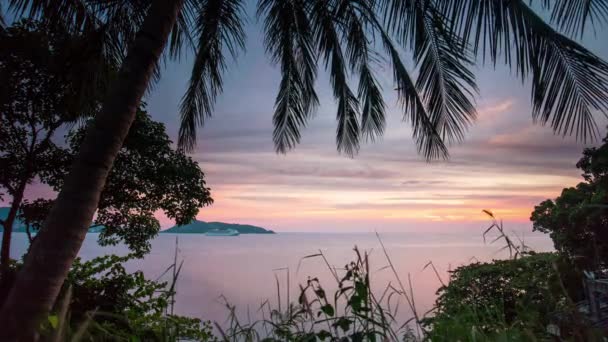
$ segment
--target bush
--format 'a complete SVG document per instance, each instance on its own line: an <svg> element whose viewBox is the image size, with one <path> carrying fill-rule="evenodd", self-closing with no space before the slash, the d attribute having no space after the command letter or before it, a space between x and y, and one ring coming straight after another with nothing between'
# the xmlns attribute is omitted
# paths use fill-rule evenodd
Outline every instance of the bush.
<svg viewBox="0 0 608 342"><path fill-rule="evenodd" d="M210 322L204 322L199 319L170 314L174 283L152 281L145 278L142 272L127 273L123 265L131 256L123 257L108 255L84 262L78 258L74 263L63 288L62 295L49 319L42 324L41 336L61 336L60 340L92 340L167 341L187 340L192 341L215 341Z"/></svg>
<svg viewBox="0 0 608 342"><path fill-rule="evenodd" d="M449 284L440 288L437 295L435 315L423 321L425 327L433 341L442 339L437 337L476 332L480 336L503 336L508 340L534 336L541 339L549 337L547 330L549 323L559 327L562 336L575 336L592 334L586 323L576 309L574 302L582 297L582 278L566 260L554 253L532 253L518 259L504 260L497 260L487 263L475 263L460 267L452 271Z"/></svg>

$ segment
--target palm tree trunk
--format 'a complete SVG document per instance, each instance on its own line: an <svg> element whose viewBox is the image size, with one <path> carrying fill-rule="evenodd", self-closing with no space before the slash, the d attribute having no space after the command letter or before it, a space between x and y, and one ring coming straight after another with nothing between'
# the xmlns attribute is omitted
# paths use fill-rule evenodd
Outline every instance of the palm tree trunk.
<svg viewBox="0 0 608 342"><path fill-rule="evenodd" d="M148 12L141 30L129 50L118 76L108 94L101 112L88 130L84 142L52 210L30 249L23 266L0 313L0 341L30 340L35 338L36 331L41 321L49 312L61 288L74 259L77 255L97 207L108 174L135 117L135 113L161 55L177 16L183 5L183 0L154 0Z"/></svg>

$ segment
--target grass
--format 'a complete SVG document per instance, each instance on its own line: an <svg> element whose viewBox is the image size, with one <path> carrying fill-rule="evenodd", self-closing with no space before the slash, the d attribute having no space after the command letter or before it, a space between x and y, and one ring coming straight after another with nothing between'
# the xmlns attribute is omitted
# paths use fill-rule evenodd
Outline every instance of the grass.
<svg viewBox="0 0 608 342"><path fill-rule="evenodd" d="M323 251L302 257L295 271L297 275L304 260L320 259L331 275L329 283L323 284L318 277L310 277L299 286L299 291L291 293L292 277L290 268L275 269L276 300L265 300L255 309L256 320L252 320L250 308L246 308L246 319L242 319L242 313L226 297L220 297L227 310L227 320L221 324L216 322L213 327L207 322L174 315L175 289L183 262L179 260L177 238L173 262L161 276L170 275L170 280L161 288L157 288L151 296L163 299L162 310L153 315L143 314L146 319L140 320L121 314L100 311L96 308L87 312L85 318L73 323L70 319L71 288L67 288L57 305L56 314L49 317L46 335L53 341L79 341L102 340L133 341L174 341L189 340L238 342L271 341L474 341L538 341L547 339L547 319L539 319L540 309L517 302L517 313L501 298L505 285L508 291L521 294L521 286L529 288L524 291L546 293L546 284L527 281L512 284L503 277L517 275L521 266L554 259L533 253L520 239L518 243L506 233L502 224L488 211L493 223L484 233L484 239L489 231L496 230L498 236L493 242L502 241L505 245L500 249L509 251L509 260L482 264L478 262L452 271L450 282L444 282L432 261L423 268L434 273L442 285L436 305L431 311L421 313L417 310L411 277L401 278L381 238L377 235L386 265L378 270L370 270L370 252L354 247L352 261L340 268L333 267ZM570 340L604 341L602 335L582 324ZM372 280L374 272L390 271L393 279L383 287L374 289ZM567 305L561 307L572 308L573 301L569 299L566 289L560 280L557 294ZM486 284L488 279L498 284L493 288L479 288L474 284ZM121 324L108 325L103 323L109 318ZM111 330L120 325L124 326L119 332ZM544 270L550 272L554 265L547 265ZM486 292L485 302L481 300L482 290ZM409 316L403 317L404 311L410 312ZM532 289L539 285L543 289ZM482 278L488 274L491 278Z"/></svg>

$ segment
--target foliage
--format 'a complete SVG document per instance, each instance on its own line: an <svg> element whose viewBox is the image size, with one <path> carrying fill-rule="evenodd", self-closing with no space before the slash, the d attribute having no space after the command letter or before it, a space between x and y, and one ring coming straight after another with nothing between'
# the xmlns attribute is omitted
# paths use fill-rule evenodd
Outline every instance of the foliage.
<svg viewBox="0 0 608 342"><path fill-rule="evenodd" d="M595 136L597 129L592 113L597 110L605 114L608 108L608 64L571 38L580 36L589 27L597 29L608 21L608 4L605 0L587 1L543 1L538 5L531 1L395 0L366 1L350 0L298 0L294 1L258 0L257 14L263 24L266 50L272 62L280 65L281 79L275 103L273 138L278 152L286 152L299 144L301 133L318 105L315 83L319 69L326 68L337 105L336 120L336 141L338 150L349 155L356 153L363 138L373 140L384 133L386 106L376 72L387 62L391 65L404 119L411 122L418 149L428 158L447 157L447 143L463 139L466 129L477 118L473 99L477 90L473 67L478 56L495 64L503 60L522 79L532 79L533 119L563 134L575 134L582 139ZM247 16L245 2L241 0L185 0L170 36L165 58L178 58L191 49L195 52L189 85L181 103L180 147L188 149L195 145L196 128L212 115L215 101L223 89L223 74L227 69L227 54L236 57L245 45L244 21ZM108 59L120 61L141 25L150 7L151 1L115 1L104 7L97 1L10 0L8 9L16 15L63 23L71 30L84 33L94 32L98 35L97 45ZM411 50L414 63L413 70L406 69L400 49ZM532 5L551 14L548 23L532 9ZM348 79L354 79L359 83L356 91ZM417 77L411 76L418 69Z"/></svg>
<svg viewBox="0 0 608 342"><path fill-rule="evenodd" d="M145 279L142 272L127 273L122 263L128 261L130 257L120 257L113 255L107 255L85 262L76 258L66 282L72 287L72 296L71 309L73 316L81 316L85 313L96 309L103 312L127 312L135 317L150 313L161 313L168 304L166 298L162 296L153 297L158 292L165 288L166 284L153 282Z"/></svg>
<svg viewBox="0 0 608 342"><path fill-rule="evenodd" d="M33 201L24 200L21 206L21 209L18 215L19 220L25 225L30 245L33 241L32 232L41 229L43 223L46 217L51 209L54 202L53 200L41 199L37 199Z"/></svg>
<svg viewBox="0 0 608 342"><path fill-rule="evenodd" d="M34 21L22 20L7 28L0 29L0 119L0 192L0 199L5 194L9 195L11 206L5 219L1 221L4 232L2 251L2 265L5 272L10 248L10 235L17 215L26 211L30 213L34 207L25 208L22 202L28 185L37 178L46 184L50 175L60 168L65 151L61 142L56 139L56 134L83 117L93 115L99 107L100 94L105 88L105 82L90 78L94 65L110 76L114 67L102 60L92 63L98 56L84 41L81 35L72 33L59 25ZM95 88L97 92L93 93L90 88Z"/></svg>
<svg viewBox="0 0 608 342"><path fill-rule="evenodd" d="M42 178L60 162L63 148L53 140L54 133L65 123L74 120L76 116L73 103L76 98L67 75L70 68L66 59L70 56L75 39L63 31L51 31L48 26L32 22L23 21L10 28L0 31L0 116L0 200L6 195L10 196L10 207L6 217L0 220L3 231L3 238L0 259L3 274L8 272L8 261L10 254L11 233L27 187L36 177ZM0 303L3 301L7 288L0 284Z"/></svg>
<svg viewBox="0 0 608 342"><path fill-rule="evenodd" d="M576 326L582 324L572 305L573 301L581 299L582 275L573 271L573 266L554 253L532 253L517 259L497 260L487 263L475 263L457 268L451 274L449 284L438 289L435 315L423 321L429 331L439 334L445 331L452 331L461 324L462 331L475 329L482 333L492 333L506 329L514 329L521 332L526 331L534 336L544 336L547 325L551 323L560 325L562 332L566 334Z"/></svg>
<svg viewBox="0 0 608 342"><path fill-rule="evenodd" d="M296 303L292 302L287 289L287 298L281 297L282 291L277 275L277 300L274 305L266 299L257 311L264 317L259 321L244 323L238 318L237 309L224 298L229 314L226 326L215 324L216 330L223 341L422 341L534 341L548 339L547 326L552 324L560 329L562 336L573 340L602 341L601 332L591 329L574 308L573 301L579 298L581 275L572 273L572 266L554 253L528 253L515 259L471 264L452 271L450 283L439 290L434 315L420 319L423 335L416 331L418 324L413 306L414 317L405 321L398 318L399 302L402 298L409 302L412 297L411 287L408 293L395 272L395 288L389 283L381 292L373 291L368 252L360 252L355 246L355 259L340 269L332 268L322 252L301 259L321 258L336 281L337 289L332 293L322 285L318 278L311 277L301 286ZM67 334L86 338L165 341L189 340L204 341L216 341L210 323L191 318L167 314L174 286L146 280L140 272L128 274L122 265L129 257L105 256L86 262L77 260L64 287L64 293L71 289ZM60 309L56 311L45 325L43 333L52 335L61 329ZM285 273L289 287L289 269L282 269ZM389 265L381 269L393 268L389 257Z"/></svg>
<svg viewBox="0 0 608 342"><path fill-rule="evenodd" d="M554 200L546 200L536 206L531 218L535 230L550 234L557 250L570 258L581 268L592 270L598 270L604 268L608 265L608 216L608 138L604 138L604 143L599 147L585 149L577 167L583 171L584 182L579 183L576 187L565 188L559 197Z"/></svg>
<svg viewBox="0 0 608 342"><path fill-rule="evenodd" d="M160 231L160 225L154 214L160 210L179 225L185 224L194 219L200 208L213 202L204 179L204 174L196 162L182 153L171 148L171 141L167 135L163 124L153 121L144 110L140 110L125 142L115 161L99 203L98 211L93 223L93 227L102 227L99 239L101 245L113 245L123 241L138 257L150 251L150 240ZM69 166L85 134L86 127L82 127L68 135L69 149L62 155L60 166L55 168L48 178L51 185L57 190L61 188L65 174L69 171ZM49 202L37 201L26 205L22 214L23 221L29 223L33 229L39 229L50 208Z"/></svg>
<svg viewBox="0 0 608 342"><path fill-rule="evenodd" d="M73 119L73 113L69 113L68 107L73 95L69 88L70 84L63 76L67 68L65 58L69 37L59 32L50 33L47 27L30 22L21 22L16 25L0 32L0 79L4 80L0 84L0 137L0 191L4 191L13 198L22 196L25 186L37 176L42 176L57 165L61 149L52 139L54 133L62 124Z"/></svg>
<svg viewBox="0 0 608 342"><path fill-rule="evenodd" d="M77 258L64 285L64 296L59 301L57 311L52 314L44 325L41 332L43 336L54 336L61 330L61 325L68 325L62 332L66 341L68 336L76 340L116 340L175 341L181 340L204 341L211 341L215 340L211 332L211 324L198 319L169 314L167 312L170 305L173 285L169 286L166 282L157 282L146 279L140 271L128 273L122 264L128 261L132 256L119 257L112 254L84 262ZM68 305L62 314L61 304L64 300Z"/></svg>
<svg viewBox="0 0 608 342"><path fill-rule="evenodd" d="M257 311L264 317L259 321L244 323L238 318L236 307L232 305L224 298L229 314L227 327L218 326L222 339L226 341L340 341L397 341L405 338L414 339L417 335L410 325L412 319L398 323L397 312L400 300L411 295L388 284L379 294L372 290L370 278L372 272L369 267L369 254L355 247L355 259L342 268L332 267L322 252L304 257L302 261L312 258L319 258L324 262L335 281L335 291L331 292L315 277L309 277L305 284L301 284L297 302L291 302L289 294L290 269L277 270L285 273L287 284L287 298L281 296L282 290L278 276L276 277L277 291L277 299L274 305L270 300L264 301Z"/></svg>

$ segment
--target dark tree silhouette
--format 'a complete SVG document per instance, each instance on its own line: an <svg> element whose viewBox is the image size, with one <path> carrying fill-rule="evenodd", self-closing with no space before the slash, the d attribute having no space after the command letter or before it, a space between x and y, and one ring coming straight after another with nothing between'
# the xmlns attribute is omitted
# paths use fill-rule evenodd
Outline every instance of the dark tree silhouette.
<svg viewBox="0 0 608 342"><path fill-rule="evenodd" d="M153 121L144 110L138 110L136 118L123 145L116 158L101 195L96 216L91 226L100 231L99 241L101 245L113 245L123 241L131 250L134 255L140 257L149 251L150 247L149 241L158 234L160 225L154 214L160 210L179 225L186 224L193 220L201 208L213 203L204 179L204 174L197 163L189 157L171 147L172 142L169 138L162 123ZM56 190L60 190L73 159L78 151L86 133L85 127L70 134L68 140L71 147L63 161L63 167L59 168L48 181Z"/></svg>
<svg viewBox="0 0 608 342"><path fill-rule="evenodd" d="M549 233L556 249L572 260L576 265L585 270L604 270L608 265L608 136L600 147L585 149L582 157L577 164L578 168L582 170L584 181L574 187L564 188L561 194L554 200L548 199L537 205L531 215L534 230Z"/></svg>
<svg viewBox="0 0 608 342"><path fill-rule="evenodd" d="M0 33L0 78L3 80L0 85L0 159L0 190L10 197L10 209L6 218L2 221L3 235L0 261L3 275L8 266L12 228L27 186L36 177L43 177L55 167L61 155L61 148L55 144L53 138L56 132L62 125L75 119L73 99L77 99L66 71L69 62L66 58L74 43L65 32L55 32L51 35L47 26L29 22L22 22Z"/></svg>

